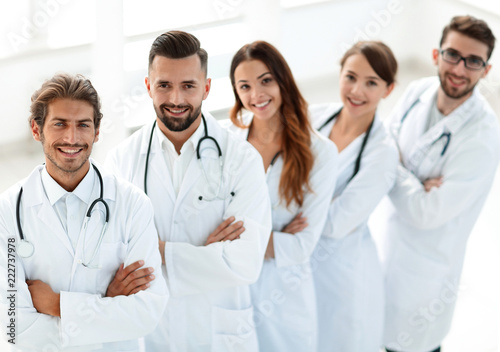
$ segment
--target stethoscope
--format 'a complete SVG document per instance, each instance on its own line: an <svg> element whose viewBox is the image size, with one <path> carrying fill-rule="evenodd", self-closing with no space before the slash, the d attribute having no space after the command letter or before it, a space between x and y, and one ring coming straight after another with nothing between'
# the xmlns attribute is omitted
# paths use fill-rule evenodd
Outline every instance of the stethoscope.
<svg viewBox="0 0 500 352"><path fill-rule="evenodd" d="M363 153L371 132L373 124L374 124L375 118L374 118L370 124L367 130L364 138L362 142L361 148L356 159L354 171L348 182L350 182L356 175L359 171L361 163L362 155ZM338 117L342 109L341 107L340 109L324 122L318 129L318 131L320 131L324 128L337 117Z"/></svg>
<svg viewBox="0 0 500 352"><path fill-rule="evenodd" d="M101 175L96 166L92 164L93 167L99 179L100 187L100 196L92 202L86 214L83 227L84 234L84 243L86 243L86 232L88 224L94 208L100 201L105 207L105 222L98 241L91 258L88 262L83 261L82 265L89 268L98 268L98 266L91 266L90 263L92 263L95 258L102 243L107 227L109 219L109 207L107 203L103 198L103 180ZM20 206L23 190L22 186L17 199L16 210L16 220L20 238L20 242L15 252L22 258L30 258L34 253L34 245L25 238L21 225L20 216ZM85 260L85 245L83 251L83 257Z"/></svg>
<svg viewBox="0 0 500 352"><path fill-rule="evenodd" d="M221 149L216 139L208 135L207 124L203 114L201 115L204 127L204 136L199 139L196 149L196 154L206 182L210 185L205 168L201 160L201 153L200 153L202 142L207 141L212 141L215 145L217 149L219 162L220 172L220 178L218 187L214 197L210 198L205 196L200 195L198 198L199 200L212 201L216 199L221 199L223 200L227 198L221 197L219 195L221 191L223 180L223 167L222 154ZM144 192L148 195L147 188L147 180L149 160L154 132L156 124L156 119L151 130L146 157L144 177ZM234 196L236 194L234 192L230 192L230 196Z"/></svg>
<svg viewBox="0 0 500 352"><path fill-rule="evenodd" d="M433 141L431 145L433 145L439 141L443 138L446 138L446 142L441 153L441 158L445 153L449 145L451 138L451 133L449 132L443 132L437 139ZM400 122L399 129L400 131L402 124L408 115L411 110L419 103L420 99L417 99L417 100L413 102L403 115Z"/></svg>

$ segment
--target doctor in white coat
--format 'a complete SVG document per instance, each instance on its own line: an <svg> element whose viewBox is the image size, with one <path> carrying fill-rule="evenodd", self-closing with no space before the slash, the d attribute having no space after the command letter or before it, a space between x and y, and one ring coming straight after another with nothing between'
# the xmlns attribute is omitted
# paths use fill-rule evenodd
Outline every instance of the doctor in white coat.
<svg viewBox="0 0 500 352"><path fill-rule="evenodd" d="M252 144L259 152L263 159L272 206L273 232L270 239L261 275L256 284L252 285L252 298L256 310L255 321L261 351L314 351L316 347L317 325L314 285L310 257L318 241L325 221L337 176L337 150L332 142L313 131L307 116L307 104L301 95L285 60L275 47L266 42L258 41L243 46L233 57L230 74L236 101L231 113L232 123L229 129ZM243 108L251 114L242 116Z"/></svg>
<svg viewBox="0 0 500 352"><path fill-rule="evenodd" d="M186 32L172 31L160 35L152 45L146 86L153 101L157 117L154 123L149 123L110 153L108 163L111 169L145 190L151 199L155 210L155 223L159 234L161 255L164 262L163 272L170 290L171 298L161 322L155 332L146 337L146 350L151 351L258 351L258 346L253 321L253 311L249 286L256 281L260 272L271 228L270 204L261 158L251 146L222 128L212 116L201 112L202 101L207 97L210 89L210 79L206 78L207 53L201 48L198 39Z"/></svg>
<svg viewBox="0 0 500 352"><path fill-rule="evenodd" d="M486 76L491 67L488 63L494 44L494 36L485 22L469 16L457 16L444 29L439 49L433 50L433 58L438 70L438 77L426 78L412 83L394 110L391 121L394 133L401 155L396 185L389 195L394 206L388 216L387 235L383 243L386 272L386 318L384 343L388 350L416 352L439 351L441 343L450 329L468 237L480 212L492 183L500 155L500 139L497 118L484 98L475 87L479 80Z"/></svg>
<svg viewBox="0 0 500 352"><path fill-rule="evenodd" d="M319 329L318 351L369 352L378 352L382 339L384 293L382 272L375 245L367 225L368 218L376 206L394 184L398 157L397 150L376 112L379 101L390 94L394 86L397 63L389 47L379 41L357 42L342 58L339 86L342 103L315 105L309 109L313 125L321 133L335 142L339 150L339 177L319 244L314 255L318 263L314 276L317 297Z"/></svg>
<svg viewBox="0 0 500 352"><path fill-rule="evenodd" d="M157 235L153 220L153 210L150 201L135 187L99 170L89 159L93 144L98 138L101 115L99 99L90 82L83 77L60 74L48 81L33 95L30 121L34 138L42 143L46 164L36 167L29 177L10 188L0 196L0 266L5 273L13 273L8 279L1 280L2 306L9 308L9 321L14 327L6 331L15 351L139 351L138 338L152 331L160 319L167 300L167 288L162 276L151 282L146 278L140 279L127 292L111 294L111 281L122 263L128 265L141 259L159 274L162 263L157 248ZM131 294L133 288L141 289L139 293ZM98 203L91 210L91 203L97 199ZM90 217L86 226L86 214L90 210ZM10 299L5 303L8 289ZM110 218L105 227L106 215Z"/></svg>

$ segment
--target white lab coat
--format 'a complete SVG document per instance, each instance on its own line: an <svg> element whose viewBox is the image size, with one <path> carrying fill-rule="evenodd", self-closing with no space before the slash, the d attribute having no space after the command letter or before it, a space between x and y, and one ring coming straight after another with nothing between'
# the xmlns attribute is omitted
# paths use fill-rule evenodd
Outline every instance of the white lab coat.
<svg viewBox="0 0 500 352"><path fill-rule="evenodd" d="M319 329L318 351L367 352L377 352L381 344L383 321L383 276L375 245L370 233L367 223L369 216L383 197L394 184L398 157L397 150L394 144L377 114L369 137L363 152L359 171L355 177L351 180L365 134L360 135L339 153L339 175L334 195L320 241L314 256L318 263L314 276L317 296ZM319 128L335 113L341 109L342 103L314 105L310 107L310 114L314 128ZM319 131L328 138L337 118Z"/></svg>
<svg viewBox="0 0 500 352"><path fill-rule="evenodd" d="M129 296L103 297L109 284L121 263L128 265L140 259L145 260L145 265L155 268L156 273L161 272L161 259L159 255L156 230L154 226L152 205L140 190L100 170L103 178L104 198L109 206L109 223L96 261L91 264L100 264L101 269L85 268L81 263L84 246L86 256L83 262L90 260L104 224L102 206L98 205L89 222L85 244L84 231L80 233L75 251L57 215L46 196L41 180L42 166L38 166L28 177L3 193L0 198L0 268L7 274L7 258L8 238L15 238L18 245L20 240L16 222L16 201L22 185L21 220L24 237L34 245L34 254L28 258L17 257L16 269L17 279L16 307L17 331L16 347L23 351L139 351L138 338L154 330L161 317L168 298L166 283L159 274L147 290ZM60 318L38 313L33 306L31 297L25 279L41 280L49 285L56 293L60 293ZM100 188L98 177L95 177L92 200L99 197ZM1 282L2 303L5 304L7 282L4 278ZM90 172L95 172L91 166Z"/></svg>
<svg viewBox="0 0 500 352"><path fill-rule="evenodd" d="M260 278L251 288L253 302L256 310L255 319L260 351L314 351L316 347L317 323L315 293L310 258L318 241L327 216L328 206L333 195L338 170L338 154L335 144L312 131L311 136L311 147L315 160L309 179L312 192L305 193L303 205L299 207L294 201L287 209L285 202L280 202L279 186L283 165L283 157L278 157L273 165L267 169L267 181L272 205L273 239L275 258L264 262ZM307 219L308 227L295 235L280 232L300 211ZM246 141L249 130L237 127L229 122L229 129ZM246 115L243 124L250 125L253 115Z"/></svg>
<svg viewBox="0 0 500 352"><path fill-rule="evenodd" d="M270 204L261 157L249 144L243 142L220 127L215 119L205 112L208 134L217 140L222 151L224 180L221 192L224 200L201 201L197 198L203 194L207 184L198 160L194 157L188 167L178 195L176 195L158 139L154 136L149 160L148 183L148 192L155 209L155 223L161 240L166 241L164 275L170 288L171 297L163 318L155 332L146 337L146 350L151 351L258 351L257 340L252 322L253 314L249 285L256 281L260 272L265 251L271 230ZM146 156L152 124L149 123L109 153L108 166L143 189ZM245 230L239 239L204 246L207 237L222 221L231 216L243 221ZM203 142L201 150L204 162L216 162L214 172L219 172L219 165L214 144ZM212 169L207 168L208 178Z"/></svg>
<svg viewBox="0 0 500 352"><path fill-rule="evenodd" d="M386 271L386 317L384 344L390 349L414 352L424 352L432 350L440 345L449 330L452 319L468 237L484 203L493 180L500 156L500 139L498 122L494 113L476 88L470 98L425 133L429 111L436 96L439 85L438 77L430 77L413 82L395 108L391 120L391 128L398 144L404 165L398 166L398 177L394 188L389 194L393 207L387 212L387 237L381 242ZM442 186L425 193L422 181L440 176L444 177ZM451 132L451 139L445 154L441 155L447 138L442 138L435 142L444 132ZM402 117L413 103L418 100L402 124Z"/></svg>

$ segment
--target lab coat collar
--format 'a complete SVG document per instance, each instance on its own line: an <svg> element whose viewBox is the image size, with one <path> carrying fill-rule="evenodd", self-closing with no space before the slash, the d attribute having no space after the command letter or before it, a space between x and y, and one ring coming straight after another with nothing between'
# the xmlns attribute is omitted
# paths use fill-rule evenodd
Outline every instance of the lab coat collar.
<svg viewBox="0 0 500 352"><path fill-rule="evenodd" d="M254 116L252 113L242 114L241 120L244 126L247 126L243 128L237 128L237 131L238 135L242 136L245 140L248 140L248 136L250 128L251 123L252 124Z"/></svg>
<svg viewBox="0 0 500 352"><path fill-rule="evenodd" d="M475 87L471 96L464 102L447 116L446 116L428 131L430 133L426 133L423 135L428 135L432 139L438 138L444 132L450 132L452 135L457 132L474 116L479 99L479 93L477 87ZM429 109L437 98L438 90L440 86L440 82L436 81L426 90L420 96L419 100L426 105ZM428 117L428 113L424 116Z"/></svg>
<svg viewBox="0 0 500 352"><path fill-rule="evenodd" d="M181 149L181 155L185 148L192 147L195 152L196 150L198 141L204 136L204 125L202 121L200 121L200 125L184 144ZM173 153L177 154L175 147L171 141L165 136L157 124L156 123L155 130L155 134L157 134L160 147L164 146L169 149L169 153Z"/></svg>
<svg viewBox="0 0 500 352"><path fill-rule="evenodd" d="M320 128L332 115L338 112L343 108L342 104L334 103L326 106L321 114L323 114L321 118L316 120L314 128ZM376 110L373 125L370 133L370 137L368 143L370 142L370 138L375 134L382 124L382 122L379 115L378 110ZM319 132L319 133L328 138L333 127L337 120L337 118L335 118ZM364 138L366 131L356 138L356 140Z"/></svg>
<svg viewBox="0 0 500 352"><path fill-rule="evenodd" d="M42 181L42 174L45 167L44 165L38 165L26 179L23 185L23 203L28 207L36 206L43 203L45 196L49 200L49 204L52 205L60 198L49 198L44 189L44 184ZM116 189L114 185L113 176L104 172L104 169L90 157L90 162L98 168L103 178L103 183L104 187L103 198L110 201L115 201L116 197ZM94 186L94 190L97 190L97 197L99 194L99 186L98 178L92 166L91 168L92 172L87 174L84 178L84 181L88 177L89 184ZM91 198L94 193L91 188L87 195L83 193L83 189L88 189L89 185L82 187L82 191L79 190L77 196L88 205L93 198ZM49 176L54 183L55 181ZM56 182L56 186L60 186Z"/></svg>
<svg viewBox="0 0 500 352"><path fill-rule="evenodd" d="M154 121L143 127L145 130L142 136L140 154L147 154L151 132L153 127ZM153 139L151 146L150 155L161 151L161 145L165 138L170 143L171 143L163 133L158 133L158 131L162 132L156 124L154 133L158 135L158 137ZM191 143L195 150L197 146L198 142L204 135L204 128L202 120L199 127L196 130L191 136L186 143ZM207 122L208 133L210 136L212 132L210 128L211 123L208 121L211 120L215 121L214 117L210 114L208 112L202 111L202 113L205 118Z"/></svg>
<svg viewBox="0 0 500 352"><path fill-rule="evenodd" d="M94 184L95 172L91 164L89 170L81 181L77 186L73 192L68 192L56 182L48 172L46 166L41 170L42 185L45 191L47 197L51 205L52 206L64 196L66 195L73 194L86 204L88 205L90 202Z"/></svg>
<svg viewBox="0 0 500 352"><path fill-rule="evenodd" d="M51 230L54 234L63 244L70 253L74 256L74 250L66 233L57 217L57 216L46 195L43 187L41 173L45 166L39 164L26 180L23 186L23 208L36 208L35 211L37 214L38 220Z"/></svg>
<svg viewBox="0 0 500 352"><path fill-rule="evenodd" d="M432 83L418 98L419 101L425 104L430 104L435 98L436 100L438 90L440 86L440 84L439 80L437 81Z"/></svg>
<svg viewBox="0 0 500 352"><path fill-rule="evenodd" d="M200 163L197 159L196 153L190 162L177 197L177 203L182 202L183 198L189 194L192 190L192 187L197 180L202 176L203 171L200 166ZM222 128L218 123L213 116L206 112L202 112L207 124L207 131L208 135L216 140L221 150L223 159L225 160L225 143L222 137ZM200 126L192 137L191 142L196 151L196 149L200 139L204 137L204 131L203 122L201 122ZM205 147L202 142L201 150Z"/></svg>

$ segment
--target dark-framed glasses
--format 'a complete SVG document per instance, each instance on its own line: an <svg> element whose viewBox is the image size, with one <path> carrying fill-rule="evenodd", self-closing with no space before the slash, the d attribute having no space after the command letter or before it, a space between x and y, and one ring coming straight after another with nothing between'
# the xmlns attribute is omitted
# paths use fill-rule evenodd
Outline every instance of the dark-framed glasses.
<svg viewBox="0 0 500 352"><path fill-rule="evenodd" d="M456 52L451 50L440 50L440 54L442 55L443 60L449 63L457 65L461 61L463 61L466 68L473 70L480 70L488 64L479 57L471 56L467 57L463 57Z"/></svg>

